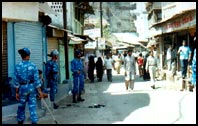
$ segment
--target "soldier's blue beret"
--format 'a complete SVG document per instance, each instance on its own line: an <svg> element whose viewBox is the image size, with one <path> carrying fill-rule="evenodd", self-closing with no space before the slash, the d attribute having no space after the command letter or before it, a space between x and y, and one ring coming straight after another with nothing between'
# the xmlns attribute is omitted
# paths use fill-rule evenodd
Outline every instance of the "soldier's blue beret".
<svg viewBox="0 0 198 126"><path fill-rule="evenodd" d="M59 55L59 51L58 53L57 49L53 49L55 50L52 50L50 54L47 55L50 56L50 57Z"/></svg>
<svg viewBox="0 0 198 126"><path fill-rule="evenodd" d="M21 48L23 49L19 49L18 51L20 55L22 55L29 56L30 54L30 50L27 48Z"/></svg>
<svg viewBox="0 0 198 126"><path fill-rule="evenodd" d="M81 54L81 52L82 51L78 50L76 51L75 52L76 56L77 55Z"/></svg>

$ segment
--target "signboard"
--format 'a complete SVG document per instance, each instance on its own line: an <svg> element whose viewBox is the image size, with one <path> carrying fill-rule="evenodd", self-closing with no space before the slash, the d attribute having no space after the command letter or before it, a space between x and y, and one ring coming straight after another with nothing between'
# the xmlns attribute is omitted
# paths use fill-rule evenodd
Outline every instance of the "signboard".
<svg viewBox="0 0 198 126"><path fill-rule="evenodd" d="M85 44L85 49L96 49L98 44L98 49L101 50L105 49L105 38L102 38L100 37L101 33L100 28L98 28L94 29L84 30L84 35L87 35L91 37L91 38L95 38L96 40L92 42L87 42L89 43Z"/></svg>
<svg viewBox="0 0 198 126"><path fill-rule="evenodd" d="M101 29L98 28L94 29L84 30L84 35L87 35L91 37L92 38L96 38L100 37L100 30Z"/></svg>
<svg viewBox="0 0 198 126"><path fill-rule="evenodd" d="M85 49L96 49L96 41L92 41L94 42L89 42L86 44L84 46Z"/></svg>
<svg viewBox="0 0 198 126"><path fill-rule="evenodd" d="M191 26L196 25L196 16L194 12L193 14L191 14L185 15L180 18L176 20L170 21L164 24L163 28L163 32L165 33L177 30L183 29Z"/></svg>

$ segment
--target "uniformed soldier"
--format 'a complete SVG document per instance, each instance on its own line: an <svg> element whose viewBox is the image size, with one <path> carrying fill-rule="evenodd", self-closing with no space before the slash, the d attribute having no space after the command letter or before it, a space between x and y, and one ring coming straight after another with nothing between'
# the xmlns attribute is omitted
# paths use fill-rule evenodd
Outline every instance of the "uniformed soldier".
<svg viewBox="0 0 198 126"><path fill-rule="evenodd" d="M51 58L48 62L47 60L46 66L46 70L45 73L47 81L47 87L50 88L50 100L54 109L57 109L59 107L55 102L55 95L58 91L57 87L58 71L59 70L57 61L59 53L56 49L54 50L52 50L50 54L48 56L52 57Z"/></svg>
<svg viewBox="0 0 198 126"><path fill-rule="evenodd" d="M152 82L151 88L155 89L155 83L156 71L159 65L159 64L156 57L154 57L154 52L152 51L149 52L150 55L147 60L146 65L146 71L149 72L150 76L151 84Z"/></svg>
<svg viewBox="0 0 198 126"><path fill-rule="evenodd" d="M80 57L81 57L81 53L80 51L76 51L75 54L76 57L71 61L71 70L73 73L73 88L72 92L73 96L73 103L77 103L79 101L83 101L85 100L81 98L82 91L84 90L84 77L83 68L83 64Z"/></svg>
<svg viewBox="0 0 198 126"><path fill-rule="evenodd" d="M29 61L30 57L30 50L27 48L21 48L23 49L19 49L18 52L21 56L22 57L22 61L18 64L16 65L14 73L15 74L14 81L14 86L16 89L16 98L19 102L19 104L17 112L17 116L18 124L23 124L25 119L25 112L26 102L28 102L29 108L30 116L32 123L33 124L37 124L38 120L38 119L36 111L36 105L37 99L36 101L37 91L38 91L40 99L41 98L43 98L43 95L40 88L41 87L41 83L39 79L38 69L37 68L35 64Z"/></svg>

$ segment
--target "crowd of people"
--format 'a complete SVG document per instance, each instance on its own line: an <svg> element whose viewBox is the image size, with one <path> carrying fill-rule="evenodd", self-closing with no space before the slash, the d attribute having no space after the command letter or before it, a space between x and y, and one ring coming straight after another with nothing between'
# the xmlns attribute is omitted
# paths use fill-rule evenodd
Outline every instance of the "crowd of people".
<svg viewBox="0 0 198 126"><path fill-rule="evenodd" d="M156 55L157 53L154 46L152 46L147 54L143 55L139 52L138 56L134 56L132 50L128 50L128 51L122 54L120 53L116 56L111 53L107 53L105 57L99 56L90 55L86 57L82 61L82 52L78 50L75 51L75 56L71 62L71 69L73 77L73 86L72 91L73 99L73 103L82 102L85 100L81 96L84 91L84 83L85 79L90 80L90 83L94 83L96 78L98 82L103 81L103 76L106 70L107 79L108 83L113 81L112 72L114 69L119 75L122 64L124 69L125 83L126 90L133 90L136 74L137 74L136 65L138 65L139 77L142 77L144 81L150 80L151 88L155 89L156 74L159 69L159 60ZM37 124L38 120L36 109L36 99L39 98L39 99L48 97L48 93L49 94L53 109L57 109L59 106L55 102L55 95L58 91L57 85L58 81L58 71L59 67L57 61L59 53L56 49L52 51L49 55L51 58L45 65L45 73L47 85L48 90L43 87L44 81L42 77L42 71L37 68L35 64L30 61L30 50L27 48L23 48L18 51L21 56L22 61L16 65L15 70L14 86L16 89L16 98L19 102L18 110L17 115L18 124L23 124L25 119L25 111L26 101L29 105L30 117L33 124ZM167 62L168 70L171 71L173 77L176 73L176 68L177 56L179 56L180 60L182 75L182 79L185 79L187 75L187 68L190 62L192 62L191 67L192 74L190 83L192 88L196 89L196 80L197 76L196 71L196 49L195 47L192 57L192 52L190 48L186 45L186 41L184 40L181 47L180 46L177 52L174 47L170 45L167 51ZM181 91L185 90L183 85L181 90ZM194 41L196 42L196 37ZM95 75L95 70L96 72L96 77Z"/></svg>

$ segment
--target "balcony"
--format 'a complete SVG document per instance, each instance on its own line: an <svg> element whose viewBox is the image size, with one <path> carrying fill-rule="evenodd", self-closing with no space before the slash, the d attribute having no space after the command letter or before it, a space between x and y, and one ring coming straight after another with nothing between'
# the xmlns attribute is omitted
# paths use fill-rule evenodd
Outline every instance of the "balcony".
<svg viewBox="0 0 198 126"><path fill-rule="evenodd" d="M149 6L147 10L148 12L148 14L150 14L154 11L157 10L161 10L161 2L153 2L151 6Z"/></svg>

